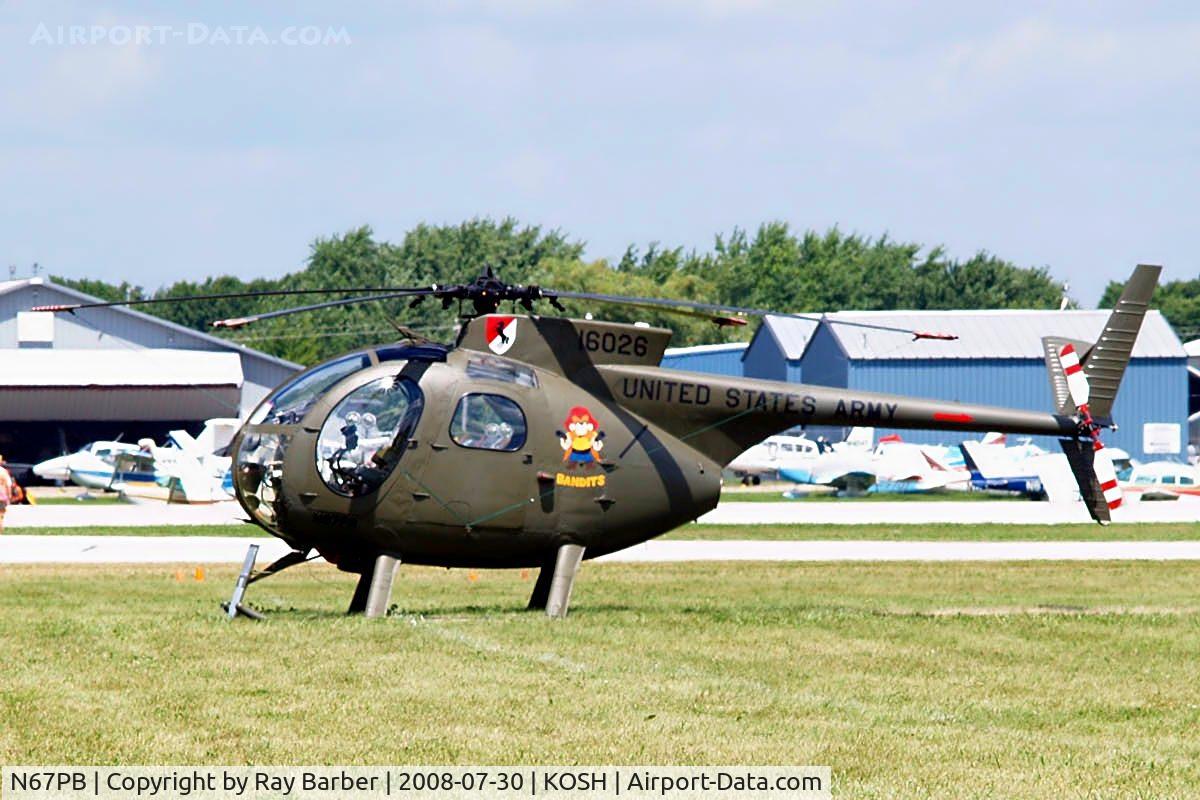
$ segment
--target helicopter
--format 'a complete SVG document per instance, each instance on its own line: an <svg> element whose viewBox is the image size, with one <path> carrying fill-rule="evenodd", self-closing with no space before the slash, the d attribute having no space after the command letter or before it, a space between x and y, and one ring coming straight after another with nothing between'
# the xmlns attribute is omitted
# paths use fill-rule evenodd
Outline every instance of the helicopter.
<svg viewBox="0 0 1200 800"><path fill-rule="evenodd" d="M1099 432L1112 427L1111 409L1161 268L1137 266L1096 343L1049 337L1042 340L1055 409L1039 412L660 368L670 329L567 317L561 300L623 305L705 318L718 325L745 325L748 317L770 315L816 319L937 340L956 336L808 315L670 299L571 292L503 282L487 267L473 283L404 288L282 290L39 307L40 312L78 313L92 307L266 296L349 293L353 296L213 322L217 328L240 328L262 320L314 310L387 300L440 301L444 310L458 304L463 323L453 345L431 341L399 326L404 340L364 348L316 365L279 386L252 412L231 443L235 496L251 520L294 550L258 572L252 547L227 611L259 616L242 601L247 585L318 556L359 578L348 611L385 616L398 564L478 568L539 568L528 607L565 618L581 561L628 548L692 521L718 505L724 466L757 441L800 424L1057 435L1091 517L1104 524L1121 501L1120 487ZM559 315L536 314L538 303L549 304Z"/></svg>

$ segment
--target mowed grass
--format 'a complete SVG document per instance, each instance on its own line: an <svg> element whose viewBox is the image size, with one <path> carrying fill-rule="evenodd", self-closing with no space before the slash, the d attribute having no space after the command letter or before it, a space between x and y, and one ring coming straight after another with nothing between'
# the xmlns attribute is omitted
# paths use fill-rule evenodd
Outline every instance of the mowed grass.
<svg viewBox="0 0 1200 800"><path fill-rule="evenodd" d="M939 541L1184 541L1200 539L1200 523L1121 523L1104 526L1085 523L1057 525L955 524L916 524L826 525L822 524L712 525L689 524L667 534L662 538L678 540L850 540ZM6 534L59 536L63 535L182 536L222 536L261 537L269 535L256 525L244 524L228 525L161 526L145 527L111 527L5 528Z"/></svg>
<svg viewBox="0 0 1200 800"><path fill-rule="evenodd" d="M339 763L520 764L831 764L837 797L1190 797L1200 793L1200 563L1176 563L584 565L568 620L557 622L521 610L533 576L520 573L402 568L394 593L395 616L374 621L342 616L354 579L325 566L308 565L251 587L251 601L270 615L268 623L224 622L216 606L233 583L233 568L211 569L203 582L176 579L175 567L4 566L0 581L0 763L242 764Z"/></svg>
<svg viewBox="0 0 1200 800"><path fill-rule="evenodd" d="M73 495L53 494L51 495L36 495L33 499L33 505L72 505L82 507L93 506L127 504L125 500L115 495L91 495L84 499Z"/></svg>
<svg viewBox="0 0 1200 800"><path fill-rule="evenodd" d="M244 523L230 524L139 526L78 526L56 527L24 527L6 526L4 533L15 535L76 536L231 536L252 538L270 536L265 530L254 524Z"/></svg>

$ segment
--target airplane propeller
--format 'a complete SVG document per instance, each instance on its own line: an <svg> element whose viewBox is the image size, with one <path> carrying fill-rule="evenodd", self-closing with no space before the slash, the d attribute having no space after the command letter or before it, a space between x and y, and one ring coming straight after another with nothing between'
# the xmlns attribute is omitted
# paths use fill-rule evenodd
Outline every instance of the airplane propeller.
<svg viewBox="0 0 1200 800"><path fill-rule="evenodd" d="M1087 375L1084 371L1077 352L1072 344L1067 343L1058 350L1058 360L1066 379L1067 386L1071 401L1079 413L1081 431L1091 438L1093 450L1093 468L1104 499L1109 509L1114 509L1122 505L1123 495L1118 482L1114 465L1110 454L1104 447L1100 438L1100 425L1096 423L1091 414L1088 404L1090 397L1090 386Z"/></svg>

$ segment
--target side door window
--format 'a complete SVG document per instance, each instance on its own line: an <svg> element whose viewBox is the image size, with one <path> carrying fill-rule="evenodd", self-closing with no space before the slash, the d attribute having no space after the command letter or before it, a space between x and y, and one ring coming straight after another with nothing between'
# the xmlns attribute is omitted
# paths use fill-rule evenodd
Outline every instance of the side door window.
<svg viewBox="0 0 1200 800"><path fill-rule="evenodd" d="M525 444L527 436L527 425L525 415L515 401L499 395L479 393L471 393L460 398L450 425L450 434L453 441L460 446L473 449L513 452L520 450Z"/></svg>

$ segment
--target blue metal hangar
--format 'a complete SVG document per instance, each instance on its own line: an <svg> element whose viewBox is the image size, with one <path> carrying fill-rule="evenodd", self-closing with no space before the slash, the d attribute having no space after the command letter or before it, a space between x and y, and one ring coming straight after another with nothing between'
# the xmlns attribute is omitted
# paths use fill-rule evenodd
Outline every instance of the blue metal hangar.
<svg viewBox="0 0 1200 800"><path fill-rule="evenodd" d="M822 322L767 316L748 345L722 345L668 350L662 366L681 369L1003 406L1034 410L1053 410L1053 401L1040 338L1054 335L1095 342L1110 312L1106 310L954 310L948 311L840 312L828 314ZM1165 318L1157 310L1147 313L1113 412L1120 429L1107 434L1105 443L1126 449L1132 457L1147 460L1168 455L1161 447L1163 426L1179 425L1180 457L1186 453L1188 422L1188 385L1187 352ZM833 324L837 320L901 327L909 329L954 333L958 340L915 340L904 334ZM955 435L946 432L897 431L906 441L951 444ZM1146 452L1147 425L1154 426L1156 443ZM1056 443L1043 436L1038 443L1057 452ZM742 348L740 366L731 364L736 348ZM880 428L876 436L893 432Z"/></svg>
<svg viewBox="0 0 1200 800"><path fill-rule="evenodd" d="M40 277L0 282L0 451L8 461L30 463L77 448L88 442L123 437L127 441L149 436L160 441L171 428L197 429L206 418L246 416L270 390L301 369L300 365L127 308L96 308L69 315L30 311L34 306L97 301L92 297Z"/></svg>

